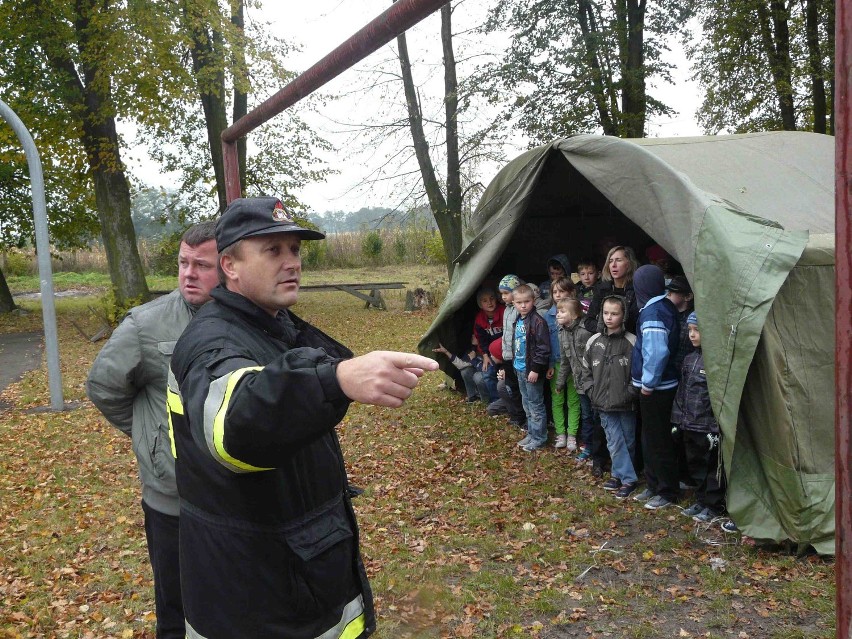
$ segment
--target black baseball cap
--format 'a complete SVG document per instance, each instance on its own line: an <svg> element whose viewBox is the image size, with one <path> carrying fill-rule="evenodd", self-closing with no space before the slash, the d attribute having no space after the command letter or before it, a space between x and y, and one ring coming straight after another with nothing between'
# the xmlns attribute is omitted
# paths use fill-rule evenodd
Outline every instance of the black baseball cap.
<svg viewBox="0 0 852 639"><path fill-rule="evenodd" d="M666 290L673 292L685 294L692 294L692 290L687 278L679 274L678 276L674 276L666 287Z"/></svg>
<svg viewBox="0 0 852 639"><path fill-rule="evenodd" d="M217 248L219 252L238 241L247 237L276 233L297 233L302 239L311 240L325 239L325 235L318 231L304 228L297 225L291 212L286 209L277 197L254 197L252 198L238 198L231 202L217 222L215 233Z"/></svg>

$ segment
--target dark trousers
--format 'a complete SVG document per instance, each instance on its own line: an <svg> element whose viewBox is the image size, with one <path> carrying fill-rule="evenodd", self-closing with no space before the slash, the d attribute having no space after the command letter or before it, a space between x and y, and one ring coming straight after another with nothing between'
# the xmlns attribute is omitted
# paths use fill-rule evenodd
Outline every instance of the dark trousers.
<svg viewBox="0 0 852 639"><path fill-rule="evenodd" d="M515 370L512 361L508 361L504 363L505 379L505 385L509 391L507 397L507 405L510 417L514 421L522 423L526 421L526 416L523 407L522 399Z"/></svg>
<svg viewBox="0 0 852 639"><path fill-rule="evenodd" d="M681 431L684 447L687 473L691 483L697 486L695 494L697 502L719 513L724 511L725 488L724 483L724 474L719 466L719 435L709 435L705 433L686 430Z"/></svg>
<svg viewBox="0 0 852 639"><path fill-rule="evenodd" d="M589 445L590 457L594 467L606 470L610 467L610 457L607 445L606 435L602 425L599 411L592 407L592 436Z"/></svg>
<svg viewBox="0 0 852 639"><path fill-rule="evenodd" d="M640 394L640 408L642 419L642 451L644 462L644 471L648 488L656 494L660 495L673 502L679 498L679 482L678 457L672 436L671 411L677 388L667 390L656 390L649 395Z"/></svg>
<svg viewBox="0 0 852 639"><path fill-rule="evenodd" d="M142 505L144 516L148 550L154 577L156 616L157 616L156 635L157 639L184 639L186 632L180 585L179 556L179 517L165 514L150 508L143 500Z"/></svg>
<svg viewBox="0 0 852 639"><path fill-rule="evenodd" d="M585 445L589 447L589 451L591 454L591 446L593 438L593 433L595 425L594 412L589 397L585 394L579 394L581 410L581 425L578 439Z"/></svg>

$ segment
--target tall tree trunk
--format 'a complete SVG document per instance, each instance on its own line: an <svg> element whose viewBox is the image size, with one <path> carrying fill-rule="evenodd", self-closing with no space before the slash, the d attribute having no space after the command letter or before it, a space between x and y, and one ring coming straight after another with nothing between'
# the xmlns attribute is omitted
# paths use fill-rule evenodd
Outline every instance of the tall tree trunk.
<svg viewBox="0 0 852 639"><path fill-rule="evenodd" d="M421 111L416 89L413 79L405 34L403 33L397 39L402 77L408 113L409 125L415 153L429 203L444 244L448 274L451 279L455 266L452 262L461 250L461 222L460 215L454 216L448 209L447 202L442 191L429 154L429 147L423 128Z"/></svg>
<svg viewBox="0 0 852 639"><path fill-rule="evenodd" d="M196 12L196 4L187 1L184 5L184 18L186 22L186 31L190 34L192 41L191 53L197 90L202 105L216 184L216 188L220 211L224 210L227 204L221 133L228 127L225 88L224 37L220 31L204 17L203 12Z"/></svg>
<svg viewBox="0 0 852 639"><path fill-rule="evenodd" d="M112 105L110 79L103 74L97 65L97 56L85 55L81 64L82 80L78 74L76 66L67 51L45 46L45 52L49 61L65 79L64 93L70 101L78 100L81 117L82 142L94 184L96 206L113 289L117 304L123 306L146 299L149 294L139 253L131 217L130 192L119 150L118 138ZM79 1L75 6L74 24L79 48L85 54L90 47L88 39L91 18L97 11L95 4Z"/></svg>
<svg viewBox="0 0 852 639"><path fill-rule="evenodd" d="M17 308L15 304L4 275L1 268L0 270L0 313L5 313L13 311Z"/></svg>
<svg viewBox="0 0 852 639"><path fill-rule="evenodd" d="M623 129L625 137L640 138L646 134L644 129L646 114L646 77L644 61L644 21L646 5L646 0L627 0L627 60L624 76L624 84L622 104Z"/></svg>
<svg viewBox="0 0 852 639"><path fill-rule="evenodd" d="M646 113L646 83L644 61L644 20L646 8L646 0L615 0L616 18L616 30L620 55L621 83L621 109L619 131L620 137L643 138Z"/></svg>
<svg viewBox="0 0 852 639"><path fill-rule="evenodd" d="M811 78L813 109L813 130L817 133L827 133L827 109L822 57L819 39L819 0L806 0L805 10L806 18L806 39L808 54L808 70Z"/></svg>
<svg viewBox="0 0 852 639"><path fill-rule="evenodd" d="M452 216L458 225L458 238L461 238L462 203L461 173L459 150L458 123L458 84L456 72L456 63L452 43L452 8L450 2L441 8L441 30L445 86L445 107L447 158L446 198L447 208L447 214ZM461 245L450 247L452 257L457 256L461 249Z"/></svg>
<svg viewBox="0 0 852 639"><path fill-rule="evenodd" d="M577 5L577 13L584 44L586 63L591 71L591 85L599 120L605 135L616 136L618 132L608 107L608 92L601 67L599 51L600 47L600 34L598 30L598 24L594 11L594 6L590 0L578 0Z"/></svg>
<svg viewBox="0 0 852 639"><path fill-rule="evenodd" d="M825 49L828 57L828 63L827 67L830 71L829 96L831 107L828 115L829 119L828 132L831 135L835 135L835 75L834 71L835 65L835 0L826 0L824 7L826 18L826 34L827 40Z"/></svg>
<svg viewBox="0 0 852 639"><path fill-rule="evenodd" d="M234 85L234 94L233 117L232 122L236 122L247 114L249 82L249 76L245 58L244 41L244 5L243 0L232 0L232 12L231 21L238 28L240 35L238 42L233 51ZM247 152L246 137L237 140L238 162L240 177L241 194L245 194L246 190Z"/></svg>
<svg viewBox="0 0 852 639"><path fill-rule="evenodd" d="M782 129L787 130L796 130L795 109L793 97L792 74L792 62L790 54L789 19L789 14L784 0L770 0L768 8L764 1L758 2L757 7L761 40L769 62L769 66L778 100L782 123Z"/></svg>

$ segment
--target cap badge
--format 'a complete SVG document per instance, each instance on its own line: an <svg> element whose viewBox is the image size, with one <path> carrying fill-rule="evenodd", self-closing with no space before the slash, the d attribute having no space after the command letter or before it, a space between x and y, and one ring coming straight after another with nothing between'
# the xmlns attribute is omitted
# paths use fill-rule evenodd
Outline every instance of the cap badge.
<svg viewBox="0 0 852 639"><path fill-rule="evenodd" d="M272 213L272 216L275 221L293 223L294 219L291 213L290 213L284 208L282 203L280 201L276 202L276 203Z"/></svg>

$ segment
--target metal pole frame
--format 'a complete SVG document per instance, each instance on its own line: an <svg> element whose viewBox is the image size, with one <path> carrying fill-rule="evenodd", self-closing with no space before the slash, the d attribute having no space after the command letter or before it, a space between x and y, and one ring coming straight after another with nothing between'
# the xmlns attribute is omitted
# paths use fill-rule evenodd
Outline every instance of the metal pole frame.
<svg viewBox="0 0 852 639"><path fill-rule="evenodd" d="M64 404L59 356L56 318L47 219L43 172L37 148L29 132L21 120L7 104L0 99L0 114L9 124L15 132L24 149L28 163L34 214L34 222L44 329L50 393L52 410L59 411L64 410Z"/></svg>
<svg viewBox="0 0 852 639"><path fill-rule="evenodd" d="M228 203L241 196L239 165L238 161L237 140L319 88L446 4L448 0L397 0L392 6L298 77L224 131L221 136L222 141L226 187L226 198Z"/></svg>
<svg viewBox="0 0 852 639"><path fill-rule="evenodd" d="M836 303L835 322L836 353L835 366L835 403L836 585L836 637L848 639L852 636L852 549L849 545L852 540L852 441L850 437L850 395L852 391L852 289L849 282L852 271L852 209L852 122L849 95L852 84L852 1L838 0L836 4L835 41L835 232Z"/></svg>

